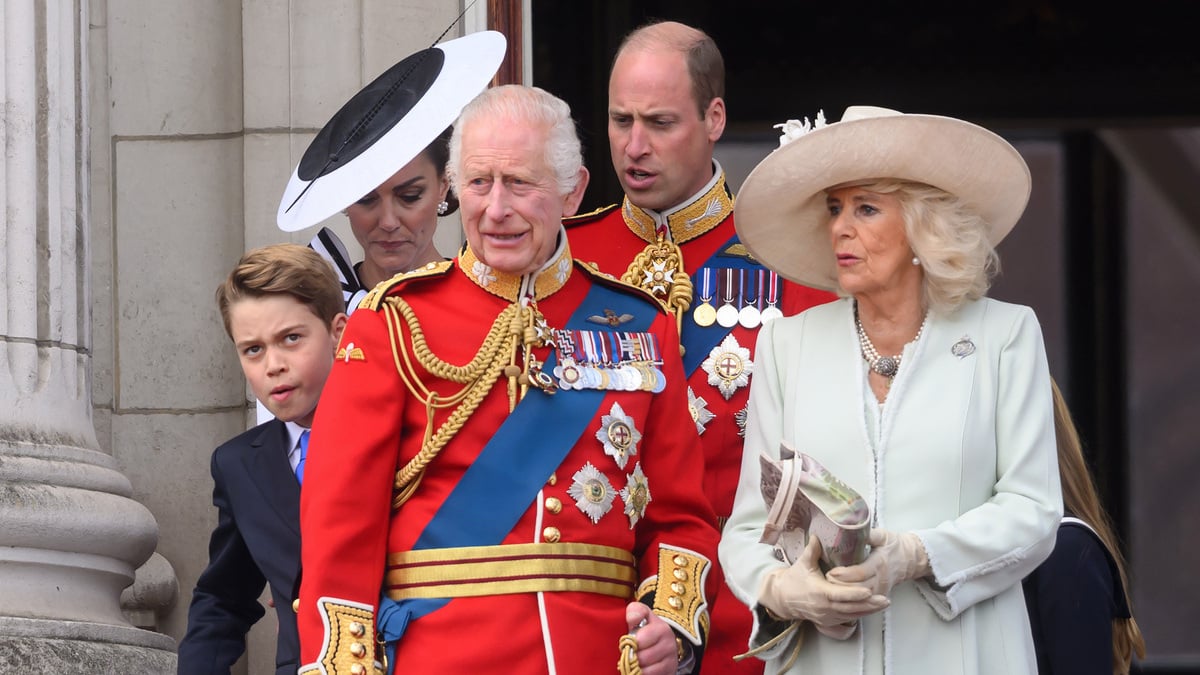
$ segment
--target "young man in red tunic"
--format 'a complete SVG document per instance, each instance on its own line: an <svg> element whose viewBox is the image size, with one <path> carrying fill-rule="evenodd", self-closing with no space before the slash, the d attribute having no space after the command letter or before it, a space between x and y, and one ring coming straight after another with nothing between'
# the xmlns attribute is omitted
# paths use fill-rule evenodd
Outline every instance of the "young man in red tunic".
<svg viewBox="0 0 1200 675"><path fill-rule="evenodd" d="M691 416L701 437L705 463L704 492L722 524L731 511L741 461L748 388L754 372L754 350L758 327L764 322L834 299L834 295L782 280L751 257L737 239L732 215L734 198L720 164L713 158L714 146L725 128L724 64L714 40L700 30L672 21L642 26L625 38L613 64L609 85L608 132L612 162L625 193L623 203L565 221L574 254L605 272L650 291L675 316L681 337ZM712 627L703 665L705 674L761 674L762 663L753 658L734 663L733 656L746 651L752 623L751 615L740 601L723 602L719 593L713 604Z"/></svg>

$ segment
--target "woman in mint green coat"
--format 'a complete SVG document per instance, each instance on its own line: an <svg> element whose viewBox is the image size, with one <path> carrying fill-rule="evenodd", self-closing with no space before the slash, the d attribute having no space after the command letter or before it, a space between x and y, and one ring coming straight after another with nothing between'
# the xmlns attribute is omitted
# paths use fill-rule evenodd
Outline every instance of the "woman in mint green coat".
<svg viewBox="0 0 1200 675"><path fill-rule="evenodd" d="M971 674L1037 672L1020 581L1050 554L1062 508L1052 421L1051 388L1040 327L1032 309L984 297L998 262L994 247L1014 226L1027 204L1031 180L1025 162L1009 143L979 126L950 118L855 106L837 124L785 124L785 140L747 177L734 210L739 236L753 255L787 279L839 292L844 298L765 325L759 334L740 486L719 550L729 585L757 619L748 645L771 673ZM869 553L861 563L831 568L821 564L818 535L800 552L762 543L768 510L760 485L760 454L778 460L782 443L810 456L862 497L870 511Z"/></svg>

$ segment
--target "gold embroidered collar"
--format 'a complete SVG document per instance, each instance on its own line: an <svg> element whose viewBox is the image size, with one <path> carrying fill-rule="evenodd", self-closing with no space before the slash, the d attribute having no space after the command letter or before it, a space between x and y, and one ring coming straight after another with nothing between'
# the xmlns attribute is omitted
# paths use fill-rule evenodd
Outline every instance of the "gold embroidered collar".
<svg viewBox="0 0 1200 675"><path fill-rule="evenodd" d="M562 288L572 273L572 262L565 234L560 228L559 244L549 261L535 272L522 276L513 275L496 270L479 259L468 244L464 248L463 253L459 256L458 265L462 272L477 285L490 293L515 303L521 296L523 291L532 283L534 291L533 296L535 300L541 300Z"/></svg>
<svg viewBox="0 0 1200 675"><path fill-rule="evenodd" d="M727 186L724 173L719 163L713 160L714 176L708 185L687 202L661 213L635 206L625 197L621 208L624 220L630 230L645 241L652 243L657 240L657 227L665 221L667 225L668 239L678 244L694 239L716 227L733 211L734 203L733 197Z"/></svg>

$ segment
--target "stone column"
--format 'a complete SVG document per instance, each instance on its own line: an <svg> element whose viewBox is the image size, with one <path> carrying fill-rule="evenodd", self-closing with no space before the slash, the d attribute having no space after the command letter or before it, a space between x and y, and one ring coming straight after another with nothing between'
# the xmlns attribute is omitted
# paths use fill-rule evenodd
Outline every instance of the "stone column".
<svg viewBox="0 0 1200 675"><path fill-rule="evenodd" d="M4 93L3 121L0 125L0 206L5 216L0 231L0 590L0 663L13 672L96 672L165 673L174 671L173 642L169 637L135 628L124 618L120 603L121 591L133 582L135 569L151 556L157 539L157 525L149 510L131 498L131 482L116 469L112 457L100 451L91 418L91 373L87 216L87 129L84 76L87 11L82 0L44 3L33 0L7 0L0 4L0 88Z"/></svg>

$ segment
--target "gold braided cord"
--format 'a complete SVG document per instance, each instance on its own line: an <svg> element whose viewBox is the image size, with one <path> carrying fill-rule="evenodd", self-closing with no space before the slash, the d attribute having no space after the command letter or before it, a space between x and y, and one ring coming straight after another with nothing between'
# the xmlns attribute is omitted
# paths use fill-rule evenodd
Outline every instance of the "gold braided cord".
<svg viewBox="0 0 1200 675"><path fill-rule="evenodd" d="M631 634L626 634L621 636L619 643L620 655L617 666L618 673L621 675L641 675L642 671L638 660L637 653L638 644L636 636Z"/></svg>
<svg viewBox="0 0 1200 675"><path fill-rule="evenodd" d="M456 366L438 358L428 348L420 323L412 309L401 297L391 297L382 307L388 329L395 364L408 392L424 404L427 418L421 449L396 475L394 483L393 509L398 508L414 494L427 467L476 410L504 369L504 362L516 347L516 339L510 329L513 319L520 314L517 305L509 306L497 317L474 358L466 366ZM424 370L442 379L465 384L463 388L451 396L443 397L425 387L412 360L413 356ZM455 408L442 425L433 432L435 409ZM401 318L411 337L412 355L403 346Z"/></svg>

